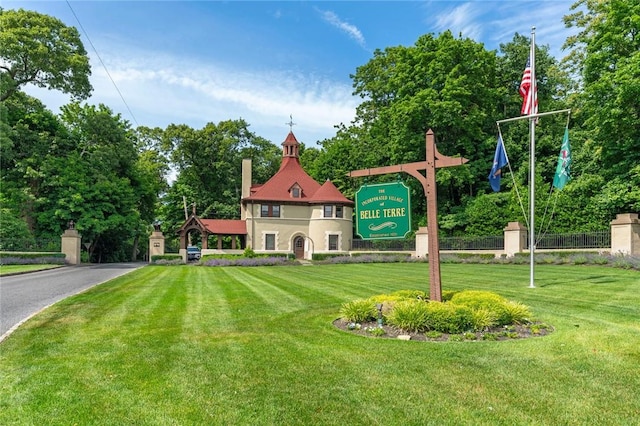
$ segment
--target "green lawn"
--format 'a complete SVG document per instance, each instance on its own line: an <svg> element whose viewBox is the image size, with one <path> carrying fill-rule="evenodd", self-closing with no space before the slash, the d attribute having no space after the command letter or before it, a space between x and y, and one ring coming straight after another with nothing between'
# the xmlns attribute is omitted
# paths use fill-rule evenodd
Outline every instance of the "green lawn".
<svg viewBox="0 0 640 426"><path fill-rule="evenodd" d="M550 336L498 342L421 342L361 337L336 329L331 323L343 302L401 289L423 289L428 292L428 266L424 264L358 264L245 268L167 267L146 267L61 302L27 322L0 345L0 424L71 424L346 425L633 425L640 419L640 272L595 266L537 266L537 288L530 289L528 265L442 265L443 290L470 289L490 290L529 305L538 319L557 328Z"/></svg>
<svg viewBox="0 0 640 426"><path fill-rule="evenodd" d="M28 265L0 265L0 276L7 275L23 273L49 269L56 268L63 266L64 265L48 264L32 264Z"/></svg>

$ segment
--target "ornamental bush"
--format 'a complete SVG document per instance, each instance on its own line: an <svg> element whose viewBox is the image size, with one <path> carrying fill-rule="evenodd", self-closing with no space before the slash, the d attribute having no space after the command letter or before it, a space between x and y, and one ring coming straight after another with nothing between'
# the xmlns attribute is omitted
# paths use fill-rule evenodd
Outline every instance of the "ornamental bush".
<svg viewBox="0 0 640 426"><path fill-rule="evenodd" d="M473 311L468 307L445 302L430 302L427 309L428 313L427 326L428 330L434 330L451 334L461 333L465 331L473 329Z"/></svg>
<svg viewBox="0 0 640 426"><path fill-rule="evenodd" d="M441 302L427 300L425 292L414 290L402 290L393 293L376 295L369 298L346 303L342 305L341 314L344 319L357 323L375 321L378 315L376 304L382 303L382 313L387 324L407 332L421 332L430 331L451 334L470 332L486 331L495 326L531 323L531 312L527 306L518 302L510 301L499 295L488 291L471 291L451 292L447 294L448 299Z"/></svg>
<svg viewBox="0 0 640 426"><path fill-rule="evenodd" d="M395 303L393 310L387 315L387 322L391 325L403 330L410 332L422 332L428 330L429 309L428 306L432 303L429 303L415 299L411 300L406 300Z"/></svg>
<svg viewBox="0 0 640 426"><path fill-rule="evenodd" d="M349 321L357 323L373 321L377 318L377 310L374 302L368 299L361 299L348 302L343 304L340 311L341 317Z"/></svg>

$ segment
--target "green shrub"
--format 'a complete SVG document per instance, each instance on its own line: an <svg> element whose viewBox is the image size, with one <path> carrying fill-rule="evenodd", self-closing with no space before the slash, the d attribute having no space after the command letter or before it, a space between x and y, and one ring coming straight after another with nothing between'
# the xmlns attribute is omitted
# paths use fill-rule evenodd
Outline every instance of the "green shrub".
<svg viewBox="0 0 640 426"><path fill-rule="evenodd" d="M394 308L396 304L401 301L412 300L427 300L428 296L426 292L419 290L400 290L389 294L383 294L372 296L366 300L370 301L373 305L382 304L382 313L385 318Z"/></svg>
<svg viewBox="0 0 640 426"><path fill-rule="evenodd" d="M321 261L337 257L341 257L346 255L345 254L327 253L313 253L312 256L312 260L317 261Z"/></svg>
<svg viewBox="0 0 640 426"><path fill-rule="evenodd" d="M450 290L443 290L441 296L443 302L450 301L451 299L458 291Z"/></svg>
<svg viewBox="0 0 640 426"><path fill-rule="evenodd" d="M531 316L531 312L527 306L519 302L511 301L505 301L501 307L501 311L502 315L498 320L498 325L519 324L530 322Z"/></svg>
<svg viewBox="0 0 640 426"><path fill-rule="evenodd" d="M491 309L500 304L506 301L506 299L495 293L487 291L471 290L467 290L456 293L451 299L451 303L465 305L475 309L482 308L486 308Z"/></svg>
<svg viewBox="0 0 640 426"><path fill-rule="evenodd" d="M593 255L592 257L591 255L591 259L593 263L593 264L600 265L605 265L609 263L609 258L605 256L597 255Z"/></svg>
<svg viewBox="0 0 640 426"><path fill-rule="evenodd" d="M399 295L387 294L379 294L381 295L376 295L372 296L366 300L371 301L374 305L378 303L384 303L382 304L390 303L394 303L399 301L408 300L407 298Z"/></svg>
<svg viewBox="0 0 640 426"><path fill-rule="evenodd" d="M480 308L472 310L472 327L474 330L481 331L486 330L491 327L497 324L497 314L493 311L489 309L485 308Z"/></svg>
<svg viewBox="0 0 640 426"><path fill-rule="evenodd" d="M368 299L360 299L344 303L341 308L340 313L341 317L349 321L356 322L363 322L372 321L377 318L377 310L375 304Z"/></svg>
<svg viewBox="0 0 640 426"><path fill-rule="evenodd" d="M387 315L387 321L389 324L406 331L415 332L422 332L428 329L427 320L428 322L428 307L431 303L423 302L425 301L415 300L405 300L396 303L393 310Z"/></svg>
<svg viewBox="0 0 640 426"><path fill-rule="evenodd" d="M429 299L429 295L424 291L420 290L399 290L392 293L390 294L393 296L398 296L402 297L406 299L412 299L427 300Z"/></svg>
<svg viewBox="0 0 640 426"><path fill-rule="evenodd" d="M151 256L151 263L158 264L167 264L171 263L182 262L182 256L179 254L165 254L161 255L155 255Z"/></svg>
<svg viewBox="0 0 640 426"><path fill-rule="evenodd" d="M494 292L472 290L457 292L452 291L444 292L443 299L451 299L445 302L427 301L425 292L417 290L402 290L387 294L381 294L343 304L341 314L344 319L354 322L376 321L378 314L377 305L382 303L382 314L387 323L402 330L410 332L421 332L432 331L436 333L458 334L466 332L484 332L495 326L505 326L506 331L514 331L512 324L526 324L531 322L531 313L529 308L522 303L510 301Z"/></svg>
<svg viewBox="0 0 640 426"><path fill-rule="evenodd" d="M473 325L473 313L471 309L463 305L456 305L451 303L435 302L429 302L427 308L427 328L449 334L458 333L472 329Z"/></svg>
<svg viewBox="0 0 640 426"><path fill-rule="evenodd" d="M45 253L29 252L0 252L0 265L10 265L15 264L19 265L34 264L65 264L66 257L64 253L44 252Z"/></svg>
<svg viewBox="0 0 640 426"><path fill-rule="evenodd" d="M456 294L451 298L451 303L458 305L463 305L468 307L475 311L483 309L492 313L495 317L495 321L494 325L506 325L516 323L523 323L528 321L531 315L528 307L517 302L511 302L499 295L488 291L479 291L471 290L469 291L463 291Z"/></svg>
<svg viewBox="0 0 640 426"><path fill-rule="evenodd" d="M573 263L576 265L583 265L587 263L588 261L587 256L585 255L576 255L572 257Z"/></svg>

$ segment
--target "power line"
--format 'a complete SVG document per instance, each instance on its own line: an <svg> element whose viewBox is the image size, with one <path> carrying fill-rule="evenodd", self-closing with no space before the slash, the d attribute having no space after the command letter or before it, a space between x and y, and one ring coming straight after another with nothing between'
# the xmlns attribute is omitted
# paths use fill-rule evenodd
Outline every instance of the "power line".
<svg viewBox="0 0 640 426"><path fill-rule="evenodd" d="M92 42L86 31L83 27L78 17L70 4L69 0L65 0L77 22L80 28L84 34L96 55L103 67L107 75L114 86L122 101L126 107L133 120L137 127L140 127L132 111L126 101L124 97L108 70L106 66Z"/></svg>

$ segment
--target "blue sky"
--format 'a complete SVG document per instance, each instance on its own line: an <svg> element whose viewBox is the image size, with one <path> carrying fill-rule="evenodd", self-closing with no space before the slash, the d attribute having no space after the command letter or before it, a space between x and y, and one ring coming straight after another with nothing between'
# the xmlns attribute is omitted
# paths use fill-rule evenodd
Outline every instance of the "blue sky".
<svg viewBox="0 0 640 426"><path fill-rule="evenodd" d="M560 50L567 36L576 32L563 26L562 17L570 13L571 1L444 1L74 1L22 1L2 0L4 9L24 8L53 16L79 29L92 66L91 82L94 88L89 104L103 103L135 125L164 128L170 124L186 124L199 130L207 123L243 118L249 123L251 131L278 144L285 139L291 114L296 125L292 128L298 139L308 145L335 135L335 124L350 124L360 99L353 96L351 74L371 59L375 49L401 45L410 46L423 34L450 31L483 43L487 49L498 49L500 43L510 42L516 32L528 36L536 25L536 43L549 46L551 53L560 59L567 53ZM64 94L30 87L27 92L39 98L55 113L70 100Z"/></svg>

